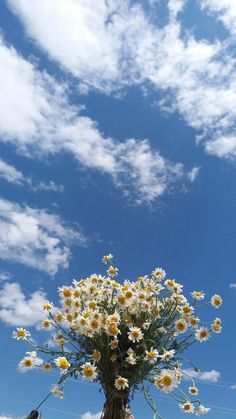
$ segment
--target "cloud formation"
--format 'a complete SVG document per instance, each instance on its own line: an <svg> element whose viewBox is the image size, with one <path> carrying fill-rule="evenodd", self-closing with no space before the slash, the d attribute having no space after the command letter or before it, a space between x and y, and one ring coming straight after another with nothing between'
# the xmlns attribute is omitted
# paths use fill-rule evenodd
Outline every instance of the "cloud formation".
<svg viewBox="0 0 236 419"><path fill-rule="evenodd" d="M31 0L8 0L9 6L21 19L30 37L53 59L77 77L82 90L93 88L108 93L121 89L128 85L150 85L163 94L163 99L159 101L159 107L168 112L178 112L190 126L196 130L198 139L201 139L206 152L221 158L234 159L236 155L236 111L234 106L236 99L236 61L232 54L230 38L224 41L218 40L211 42L206 39L197 39L194 35L194 29L186 32L180 13L188 3L188 0L172 0L167 3L168 14L165 25L159 28L154 23L148 10L144 10L140 4L123 0L96 1L54 0L50 2L35 0L33 7ZM206 11L217 12L218 16L233 34L236 27L236 5L232 0L202 0L197 3ZM65 28L62 33L61 26Z"/></svg>
<svg viewBox="0 0 236 419"><path fill-rule="evenodd" d="M77 230L66 226L59 216L48 212L43 209L38 209L20 205L6 200L0 199L0 259L9 260L21 263L25 265L45 272L51 275L55 275L59 269L68 267L70 255L70 244L75 243L82 246L86 244L86 239L82 232L77 227Z"/></svg>
<svg viewBox="0 0 236 419"><path fill-rule="evenodd" d="M195 370L189 369L184 371L191 377L199 379L201 381L210 382L217 383L220 377L220 372L213 369L209 371L205 371L197 372Z"/></svg>
<svg viewBox="0 0 236 419"><path fill-rule="evenodd" d="M2 141L13 143L18 151L30 157L34 157L58 153L63 151L71 153L78 162L85 167L96 170L109 175L115 184L128 193L134 194L138 202L149 202L161 196L177 180L189 178L181 163L174 163L163 157L157 149L153 149L148 140L129 139L119 142L111 138L107 138L100 132L96 122L82 114L82 109L78 109L70 104L67 93L67 86L58 83L45 72L41 74L33 64L20 57L14 49L7 46L4 41L0 39L0 57L2 64L0 71L0 90L3 86L4 93L0 98L0 137ZM15 108L20 108L20 112L14 112Z"/></svg>
<svg viewBox="0 0 236 419"><path fill-rule="evenodd" d="M42 306L46 299L46 296L44 292L39 290L34 292L27 298L24 294L19 283L6 283L0 291L0 319L6 324L12 326L31 326L35 325L45 317L45 314L42 310Z"/></svg>
<svg viewBox="0 0 236 419"><path fill-rule="evenodd" d="M9 164L1 159L0 160L0 178L2 178L10 183L21 184L24 182L24 178L23 174L19 171L13 166Z"/></svg>

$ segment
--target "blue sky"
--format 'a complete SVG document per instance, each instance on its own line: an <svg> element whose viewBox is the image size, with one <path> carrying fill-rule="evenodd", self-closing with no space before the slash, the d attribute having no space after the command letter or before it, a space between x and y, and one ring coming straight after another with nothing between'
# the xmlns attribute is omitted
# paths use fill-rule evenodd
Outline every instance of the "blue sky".
<svg viewBox="0 0 236 419"><path fill-rule="evenodd" d="M208 296L218 292L223 298L223 334L191 350L191 356L202 372L198 382L203 402L212 407L208 419L236 417L235 393L236 387L234 356L236 283L235 271L236 227L235 221L236 201L235 159L236 155L236 59L235 55L236 5L234 0L149 0L144 1L110 0L2 0L0 4L0 182L0 306L1 348L0 419L20 419L37 403L57 379L34 371L26 375L19 372L16 366L27 348L11 339L12 330L17 326L25 326L40 336L35 327L41 320L40 304L47 298L56 302L58 286L94 272L105 271L100 260L108 252L114 253L120 272L120 280L150 273L156 266L162 266L170 276L183 283L186 295L193 289L204 289ZM44 409L45 418L56 419L68 418L95 419L104 402L97 385L84 384L80 382L68 382L63 400L50 399ZM181 418L185 416L172 401L152 390L165 419ZM151 418L153 414L140 394L131 405L136 419Z"/></svg>

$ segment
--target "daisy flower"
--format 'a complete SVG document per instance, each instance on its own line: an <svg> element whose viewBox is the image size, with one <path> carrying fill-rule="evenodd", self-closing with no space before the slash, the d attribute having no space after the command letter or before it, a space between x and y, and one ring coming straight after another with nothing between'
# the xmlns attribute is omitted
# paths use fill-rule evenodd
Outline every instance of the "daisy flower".
<svg viewBox="0 0 236 419"><path fill-rule="evenodd" d="M53 304L48 301L44 303L43 306L43 311L51 311L53 307Z"/></svg>
<svg viewBox="0 0 236 419"><path fill-rule="evenodd" d="M194 413L194 405L190 402L189 401L183 404L180 404L180 407L183 412L191 414Z"/></svg>
<svg viewBox="0 0 236 419"><path fill-rule="evenodd" d="M51 364L49 363L44 363L42 366L43 371L46 372L50 372L52 369L53 368Z"/></svg>
<svg viewBox="0 0 236 419"><path fill-rule="evenodd" d="M146 351L146 353L145 360L149 361L152 364L156 362L159 355L158 351L152 347L151 346L150 351Z"/></svg>
<svg viewBox="0 0 236 419"><path fill-rule="evenodd" d="M97 378L97 376L96 367L90 363L88 362L82 365L82 373L84 378L92 381Z"/></svg>
<svg viewBox="0 0 236 419"><path fill-rule="evenodd" d="M129 387L128 379L124 378L125 377L118 376L118 377L115 381L115 386L117 390L124 390Z"/></svg>
<svg viewBox="0 0 236 419"><path fill-rule="evenodd" d="M51 392L54 396L62 399L63 397L63 390L56 385L52 385L51 390Z"/></svg>
<svg viewBox="0 0 236 419"><path fill-rule="evenodd" d="M128 339L132 341L133 343L138 342L142 339L143 339L143 334L140 328L136 327L132 327L129 329L130 331L128 334Z"/></svg>
<svg viewBox="0 0 236 419"><path fill-rule="evenodd" d="M162 361L167 362L172 358L173 358L175 354L175 350L165 350L163 354L159 356L162 360Z"/></svg>
<svg viewBox="0 0 236 419"><path fill-rule="evenodd" d="M94 361L94 362L98 362L101 358L101 353L99 351L95 350L94 349L92 356L92 357Z"/></svg>
<svg viewBox="0 0 236 419"><path fill-rule="evenodd" d="M164 392L168 393L172 391L174 388L178 386L178 382L175 376L175 374L173 370L167 369L163 369L159 375L154 378L155 386Z"/></svg>
<svg viewBox="0 0 236 419"><path fill-rule="evenodd" d="M25 357L21 360L19 364L19 368L24 371L26 371L32 369L34 366L34 361L35 361L33 357L28 356L26 357Z"/></svg>
<svg viewBox="0 0 236 419"><path fill-rule="evenodd" d="M198 388L194 386L192 386L188 388L189 394L193 395L197 395L198 393Z"/></svg>
<svg viewBox="0 0 236 419"><path fill-rule="evenodd" d="M191 292L192 297L197 300L203 300L205 298L205 294L201 291L195 291Z"/></svg>
<svg viewBox="0 0 236 419"><path fill-rule="evenodd" d="M62 371L60 372L66 372L69 367L70 367L70 363L68 361L65 357L59 357L55 359L55 363L57 367Z"/></svg>
<svg viewBox="0 0 236 419"><path fill-rule="evenodd" d="M209 339L210 335L210 331L207 329L203 327L202 327L198 329L197 328L195 335L196 339L201 342L203 341L207 341Z"/></svg>
<svg viewBox="0 0 236 419"><path fill-rule="evenodd" d="M16 331L14 331L12 335L13 337L14 338L18 340L23 339L21 340L26 340L27 338L27 337L31 336L30 332L23 328L17 328Z"/></svg>
<svg viewBox="0 0 236 419"><path fill-rule="evenodd" d="M119 271L117 267L111 266L107 269L107 274L112 277L118 275L118 271Z"/></svg>
<svg viewBox="0 0 236 419"><path fill-rule="evenodd" d="M163 269L158 267L159 268L157 268L152 272L152 276L154 276L155 280L160 281L161 281L166 277L166 273L164 269L163 271Z"/></svg>
<svg viewBox="0 0 236 419"><path fill-rule="evenodd" d="M175 326L175 330L179 333L183 333L187 331L188 327L188 325L186 321L184 320L186 319L180 319L176 321Z"/></svg>
<svg viewBox="0 0 236 419"><path fill-rule="evenodd" d="M41 327L46 330L50 330L52 328L52 324L50 320L48 319L46 319L42 322Z"/></svg>
<svg viewBox="0 0 236 419"><path fill-rule="evenodd" d="M110 252L110 254L106 255L103 256L102 261L105 265L106 264L110 263L113 258L113 256Z"/></svg>
<svg viewBox="0 0 236 419"><path fill-rule="evenodd" d="M207 408L200 404L196 412L196 416L202 416L200 415L207 414L210 410L210 408Z"/></svg>
<svg viewBox="0 0 236 419"><path fill-rule="evenodd" d="M223 300L222 300L221 296L217 295L213 295L215 296L212 296L211 301L212 306L216 307L214 308L219 308L222 304Z"/></svg>

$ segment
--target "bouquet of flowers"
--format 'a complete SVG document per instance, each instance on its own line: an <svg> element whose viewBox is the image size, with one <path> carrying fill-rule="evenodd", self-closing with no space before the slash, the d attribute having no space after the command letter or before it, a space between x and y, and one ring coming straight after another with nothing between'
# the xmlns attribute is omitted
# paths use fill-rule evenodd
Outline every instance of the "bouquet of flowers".
<svg viewBox="0 0 236 419"><path fill-rule="evenodd" d="M159 391L170 394L178 403L183 412L195 414L199 416L208 412L208 408L204 407L198 398L198 390L193 379L184 368L185 362L181 356L194 342L206 342L213 333L221 333L221 321L218 317L210 323L202 324L197 313L199 306L209 304L218 309L222 304L220 295L214 295L208 303L202 302L206 295L201 291L194 291L190 294L193 302L189 302L182 292L183 287L173 279L166 278L166 272L161 268L157 268L148 276L139 276L136 281L126 280L122 283L118 282L118 268L114 266L113 255L109 254L103 257L103 261L108 267L106 277L95 273L82 280L73 280L72 286L63 286L59 288L61 307L57 308L50 302L46 301L43 307L45 318L42 323L42 328L51 332L56 346L52 349L46 345L40 346L32 340L30 332L23 328L18 328L12 335L18 340L23 339L33 348L20 363L21 368L28 370L37 367L48 372L56 369L60 373L58 383L52 386L51 391L33 412L37 412L42 403L52 394L58 397L63 397L63 388L67 378L81 376L86 380L99 382L104 392L105 400L102 419L126 419L132 417L129 407L130 401L135 391L140 388L154 412L154 418L161 417L149 392L148 382L153 384ZM188 378L191 382L186 395L180 388L182 378ZM41 363L37 362L39 353L43 353L47 358Z"/></svg>

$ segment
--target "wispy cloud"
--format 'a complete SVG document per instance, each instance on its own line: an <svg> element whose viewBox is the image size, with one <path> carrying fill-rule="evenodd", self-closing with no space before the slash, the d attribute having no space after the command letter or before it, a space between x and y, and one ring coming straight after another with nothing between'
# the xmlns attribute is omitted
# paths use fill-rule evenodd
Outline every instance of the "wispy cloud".
<svg viewBox="0 0 236 419"><path fill-rule="evenodd" d="M77 2L73 0L58 0L55 8L55 0L49 3L41 0L36 0L33 6L31 0L7 0L10 7L22 20L28 33L49 55L75 76L83 87L99 89L107 94L131 84L146 86L147 82L163 93L163 99L159 103L163 110L178 111L188 124L195 129L207 153L223 158L234 159L236 155L236 109L234 105L236 101L236 62L230 47L232 40L210 42L206 39L199 40L194 37L194 30L186 31L180 14L188 0L172 0L168 2L169 15L165 25L159 28L154 25L149 13L142 8L142 6L126 0L99 2L95 0ZM217 13L233 34L236 27L236 6L232 0L202 0L199 5ZM62 26L66 29L61 31ZM102 43L103 49L99 48Z"/></svg>
<svg viewBox="0 0 236 419"><path fill-rule="evenodd" d="M231 283L230 286L230 288L236 289L236 283Z"/></svg>
<svg viewBox="0 0 236 419"><path fill-rule="evenodd" d="M6 324L12 326L30 326L35 325L45 317L45 315L42 311L42 306L45 301L46 297L45 293L40 290L34 292L27 297L24 294L19 283L6 283L0 291L0 319Z"/></svg>
<svg viewBox="0 0 236 419"><path fill-rule="evenodd" d="M116 185L123 189L125 193L133 194L138 202L149 202L159 197L178 181L183 181L189 179L182 163L175 163L162 156L157 149L153 149L148 140L130 139L119 142L109 137L105 137L99 130L97 123L91 119L82 115L82 109L78 109L70 104L67 94L67 87L58 83L45 73L40 73L35 66L18 55L14 49L8 47L1 39L0 44L0 58L2 62L0 80L5 92L0 99L0 134L2 134L2 140L12 142L20 153L23 153L30 157L42 156L46 154L58 153L63 151L70 152L83 166L108 174ZM14 112L15 107L19 108L19 112ZM51 182L50 188L55 187Z"/></svg>
<svg viewBox="0 0 236 419"><path fill-rule="evenodd" d="M8 272L6 272L0 271L0 281L3 281L11 279L11 274Z"/></svg>
<svg viewBox="0 0 236 419"><path fill-rule="evenodd" d="M2 178L7 181L11 183L21 184L25 182L24 175L13 166L9 164L1 159L0 160L0 178Z"/></svg>
<svg viewBox="0 0 236 419"><path fill-rule="evenodd" d="M191 377L199 379L201 381L206 381L215 383L218 382L218 381L220 377L220 372L213 369L209 371L204 371L196 372L196 371L192 369L188 369L184 371Z"/></svg>
<svg viewBox="0 0 236 419"><path fill-rule="evenodd" d="M232 34L236 34L236 4L234 0L198 0L199 3L202 8L204 8L214 16L216 16L225 26Z"/></svg>
<svg viewBox="0 0 236 419"><path fill-rule="evenodd" d="M70 245L73 243L82 246L86 244L86 238L77 225L77 229L68 227L58 215L50 213L43 209L38 209L20 205L6 200L0 199L0 258L7 260L18 262L53 275L57 273L58 269L67 267L69 262L70 254Z"/></svg>

